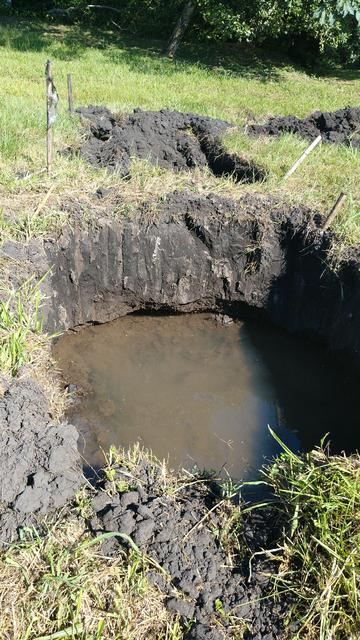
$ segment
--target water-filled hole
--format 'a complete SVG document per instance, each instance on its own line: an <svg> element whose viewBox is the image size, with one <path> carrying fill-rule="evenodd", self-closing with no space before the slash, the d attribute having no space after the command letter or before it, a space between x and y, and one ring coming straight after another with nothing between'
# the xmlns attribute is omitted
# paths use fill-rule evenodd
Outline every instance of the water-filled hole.
<svg viewBox="0 0 360 640"><path fill-rule="evenodd" d="M205 468L219 472L224 468L235 478L250 479L265 460L279 451L279 447L269 433L268 424L293 450L308 450L318 444L325 433L329 433L332 452L353 451L359 448L360 434L358 427L356 375L345 364L337 362L325 347L291 336L276 329L253 322L238 322L224 326L215 321L213 315L159 316L131 315L107 324L88 327L78 332L71 332L60 339L55 347L55 356L63 371L66 380L76 385L83 393L68 411L68 418L77 425L82 435L80 446L87 464L96 467L103 462L101 451L113 444L126 447L138 441L160 457L168 458L172 467Z"/></svg>

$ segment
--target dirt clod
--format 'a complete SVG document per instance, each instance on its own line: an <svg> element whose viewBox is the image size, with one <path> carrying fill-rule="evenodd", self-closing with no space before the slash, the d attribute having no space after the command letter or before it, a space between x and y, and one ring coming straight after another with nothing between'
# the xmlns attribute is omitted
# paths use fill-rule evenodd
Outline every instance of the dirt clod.
<svg viewBox="0 0 360 640"><path fill-rule="evenodd" d="M175 494L164 490L163 475L160 467L140 458L135 468L131 466L132 488L130 492L113 492L114 483L107 482L104 487L104 499L100 505L97 494L91 505L96 508L90 526L96 535L106 532L121 532L129 534L137 545L163 568L171 580L160 583L156 575L156 584L167 597L167 609L179 614L184 623L193 620L187 639L222 640L236 636L231 634L231 626L236 623L238 634L243 626L242 618L248 622L248 630L243 638L254 639L260 631L270 640L278 638L281 631L281 614L285 613L287 605L285 600L275 605L269 597L269 584L262 574L269 565L267 561L253 562L253 571L249 576L249 559L252 553L269 544L268 533L275 531L271 523L274 516L270 511L246 517L242 516L243 534L239 534L243 547L230 559L226 541L221 541L219 536L222 529L221 502L208 483L179 483ZM103 543L103 554L116 555L120 546L128 543L114 536ZM123 484L128 481L129 469L119 466L115 475L115 483ZM273 605L278 608L274 617ZM237 508L233 505L234 514Z"/></svg>

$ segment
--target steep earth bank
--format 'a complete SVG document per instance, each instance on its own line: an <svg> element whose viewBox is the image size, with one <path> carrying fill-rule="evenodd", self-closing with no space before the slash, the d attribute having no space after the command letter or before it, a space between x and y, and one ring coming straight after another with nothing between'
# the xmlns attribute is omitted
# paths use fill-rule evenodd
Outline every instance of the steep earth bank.
<svg viewBox="0 0 360 640"><path fill-rule="evenodd" d="M275 323L291 331L310 332L328 342L333 348L348 350L354 357L358 357L360 346L360 323L359 250L349 250L349 255L335 268L329 264L328 250L331 244L331 234L321 232L316 226L317 216L305 207L282 205L274 199L246 196L238 204L229 199L215 196L201 197L188 192L177 192L167 197L156 219L150 219L141 211L134 218L116 222L105 218L97 221L96 227L85 227L80 223L72 229L67 227L57 241L46 241L40 249L53 273L48 280L49 296L46 312L46 324L50 332L92 322L105 322L133 311L162 309L174 312L221 311L239 316L246 312L261 312Z"/></svg>

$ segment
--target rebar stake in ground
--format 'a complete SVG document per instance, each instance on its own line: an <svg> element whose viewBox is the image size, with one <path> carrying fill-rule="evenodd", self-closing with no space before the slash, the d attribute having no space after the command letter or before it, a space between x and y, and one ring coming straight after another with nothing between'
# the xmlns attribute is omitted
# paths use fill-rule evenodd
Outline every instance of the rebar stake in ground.
<svg viewBox="0 0 360 640"><path fill-rule="evenodd" d="M327 230L330 226L334 220L343 205L346 198L346 194L343 192L341 192L330 212L323 225L322 228L323 231Z"/></svg>
<svg viewBox="0 0 360 640"><path fill-rule="evenodd" d="M59 99L52 77L51 61L48 60L45 67L46 91L46 102L47 124L47 138L46 142L47 156L47 172L49 176L51 174L53 151L53 130L52 128L56 118L56 110Z"/></svg>

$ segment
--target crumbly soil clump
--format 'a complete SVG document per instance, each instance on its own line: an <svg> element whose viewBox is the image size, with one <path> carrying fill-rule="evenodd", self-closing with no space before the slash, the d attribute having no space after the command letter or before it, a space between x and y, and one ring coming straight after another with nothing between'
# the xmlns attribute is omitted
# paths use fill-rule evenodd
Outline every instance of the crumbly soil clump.
<svg viewBox="0 0 360 640"><path fill-rule="evenodd" d="M122 177L131 175L131 158L136 157L148 160L162 168L174 171L192 170L198 167L203 168L208 166L216 176L232 175L237 182L254 182L265 178L264 170L248 160L227 152L222 146L221 137L232 125L224 121L201 116L191 113L182 113L165 109L154 112L135 109L133 114L122 118L113 114L105 107L90 106L76 110L80 115L90 122L90 134L81 148L82 155L93 165L117 171Z"/></svg>
<svg viewBox="0 0 360 640"><path fill-rule="evenodd" d="M284 133L294 133L306 139L311 140L321 134L323 141L335 144L343 144L350 145L354 147L360 147L360 108L353 108L349 107L332 112L327 112L317 111L305 118L301 119L291 115L287 116L276 116L272 117L264 124L249 124L246 130L249 135L254 136L266 135L271 136L278 136Z"/></svg>
<svg viewBox="0 0 360 640"><path fill-rule="evenodd" d="M156 584L167 596L167 607L180 615L184 623L195 620L186 636L188 640L217 640L240 637L240 629L245 638L274 640L279 637L282 629L282 620L287 608L285 599L276 603L268 598L271 586L265 572L275 568L263 557L261 561L253 557L250 576L250 556L273 543L274 533L277 529L275 513L268 511L242 515L242 503L237 506L229 499L222 499L216 482L196 480L192 477L175 479L164 474L164 469L140 455L135 465L127 463L125 455L118 465L112 466L112 478L92 499L91 530L97 535L107 532L122 532L131 537L137 546L155 560L171 578L170 583L154 573ZM114 537L103 542L103 554L114 555L125 540ZM231 547L231 540L235 541L236 535L237 547Z"/></svg>
<svg viewBox="0 0 360 640"><path fill-rule="evenodd" d="M83 482L82 467L77 445L79 435L75 427L64 422L58 423L50 417L48 400L43 390L37 382L30 377L19 377L10 386L5 385L4 396L0 401L0 485L1 489L0 510L0 547L15 539L20 527L34 523L38 518L55 509L64 505L72 498Z"/></svg>

